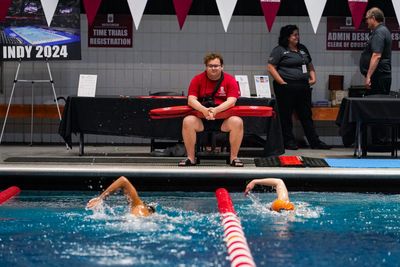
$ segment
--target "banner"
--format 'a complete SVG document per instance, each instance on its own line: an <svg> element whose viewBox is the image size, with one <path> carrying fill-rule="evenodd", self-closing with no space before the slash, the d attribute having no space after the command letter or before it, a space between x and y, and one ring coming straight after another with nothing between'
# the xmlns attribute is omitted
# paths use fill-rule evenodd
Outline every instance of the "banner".
<svg viewBox="0 0 400 267"><path fill-rule="evenodd" d="M400 0L392 0L392 3L394 8L398 23L400 24Z"/></svg>
<svg viewBox="0 0 400 267"><path fill-rule="evenodd" d="M348 0L349 7L352 15L353 20L353 24L357 30L360 26L360 25L364 18L365 9L366 9L368 2L368 0Z"/></svg>
<svg viewBox="0 0 400 267"><path fill-rule="evenodd" d="M137 30L141 21L147 2L147 0L127 0L133 20L135 24L136 30Z"/></svg>
<svg viewBox="0 0 400 267"><path fill-rule="evenodd" d="M188 13L192 4L192 0L173 0L173 2L175 10L177 16L180 29L182 29Z"/></svg>
<svg viewBox="0 0 400 267"><path fill-rule="evenodd" d="M314 32L315 34L317 31L317 30L320 20L322 16L323 11L326 4L327 0L305 0L305 4L309 15Z"/></svg>
<svg viewBox="0 0 400 267"><path fill-rule="evenodd" d="M237 2L237 0L216 0L217 5L220 15L223 25L225 31L226 33L234 10Z"/></svg>
<svg viewBox="0 0 400 267"><path fill-rule="evenodd" d="M80 24L80 4L79 0L59 0L55 10L51 16L46 17L43 7L40 0L28 0L26 1L13 1L9 9L8 16L6 16L4 22L0 24L0 34L2 37L0 40L0 60L6 61L13 60L37 60L54 59L58 60L75 59L81 59ZM51 27L47 26L51 22Z"/></svg>
<svg viewBox="0 0 400 267"><path fill-rule="evenodd" d="M367 27L366 23L362 23L357 30L352 23L352 17L327 17L327 25L326 48L328 50L363 50L367 43L369 36L370 31ZM400 30L399 25L395 18L391 17L385 19L385 24L390 31L392 38L392 50L396 51L400 51Z"/></svg>
<svg viewBox="0 0 400 267"><path fill-rule="evenodd" d="M275 18L280 6L280 0L260 0L260 1L264 16L268 29L269 33L271 31Z"/></svg>
<svg viewBox="0 0 400 267"><path fill-rule="evenodd" d="M50 27L54 14L55 11L58 4L58 0L41 0L41 2L48 26Z"/></svg>
<svg viewBox="0 0 400 267"><path fill-rule="evenodd" d="M93 22L95 18L101 3L101 0L83 0L83 2L85 9L87 17L88 25L91 25Z"/></svg>
<svg viewBox="0 0 400 267"><path fill-rule="evenodd" d="M11 4L12 0L0 0L0 22L3 22L8 12L8 10Z"/></svg>
<svg viewBox="0 0 400 267"><path fill-rule="evenodd" d="M130 15L118 14L98 14L92 25L88 26L88 47L109 47L132 48L132 37L133 27L132 18Z"/></svg>

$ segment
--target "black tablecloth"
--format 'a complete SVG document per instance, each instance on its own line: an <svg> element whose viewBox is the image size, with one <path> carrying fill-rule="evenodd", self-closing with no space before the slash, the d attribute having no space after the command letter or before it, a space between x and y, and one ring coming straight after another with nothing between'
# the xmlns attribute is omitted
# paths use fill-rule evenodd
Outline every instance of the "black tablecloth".
<svg viewBox="0 0 400 267"><path fill-rule="evenodd" d="M342 137L344 145L348 146L355 142L356 123L362 124L375 122L388 123L396 123L400 122L400 98L391 98L389 95L388 98L346 98L342 101L338 115L335 123L340 127L339 132Z"/></svg>
<svg viewBox="0 0 400 267"><path fill-rule="evenodd" d="M149 138L160 138L178 140L182 139L181 132L182 118L155 120L151 120L148 114L151 109L163 107L183 105L187 105L187 99L157 99L133 97L127 98L106 96L108 97L68 97L60 124L59 133L70 147L72 144L72 133L94 134L124 136L139 136ZM244 124L245 134L254 134L267 135L267 140L265 143L265 155L281 155L284 151L280 123L277 116L273 118L247 117L243 118ZM271 106L276 110L276 103L275 99L258 98L238 98L237 105Z"/></svg>

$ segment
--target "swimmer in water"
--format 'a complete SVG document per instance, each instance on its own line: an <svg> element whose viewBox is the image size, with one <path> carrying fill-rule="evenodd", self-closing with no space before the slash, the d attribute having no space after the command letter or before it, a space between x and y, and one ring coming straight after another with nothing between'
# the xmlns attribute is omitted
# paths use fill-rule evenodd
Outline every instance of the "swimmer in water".
<svg viewBox="0 0 400 267"><path fill-rule="evenodd" d="M99 196L94 198L89 201L86 207L92 209L98 205L102 203L103 200L111 194L119 189L122 189L129 200L130 204L130 211L132 215L139 216L143 216L143 217L151 215L155 212L155 208L143 202L140 198L135 188L129 181L126 177L122 176L115 181Z"/></svg>
<svg viewBox="0 0 400 267"><path fill-rule="evenodd" d="M272 205L271 206L271 210L273 210L279 212L282 210L294 210L294 204L290 202L287 189L284 183L281 179L273 178L267 178L263 179L255 179L250 182L246 187L245 191L245 195L246 195L253 189L255 185L259 185L270 186L275 188L277 193L277 199L273 201Z"/></svg>

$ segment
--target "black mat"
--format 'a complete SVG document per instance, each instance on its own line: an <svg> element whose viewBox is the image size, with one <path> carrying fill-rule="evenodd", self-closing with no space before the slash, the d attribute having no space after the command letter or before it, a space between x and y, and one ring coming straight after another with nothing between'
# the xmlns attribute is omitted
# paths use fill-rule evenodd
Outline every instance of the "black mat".
<svg viewBox="0 0 400 267"><path fill-rule="evenodd" d="M301 156L299 157L302 163L302 165L298 166L284 166L287 167L329 167L328 163L323 159L318 158L304 157ZM254 161L256 166L259 167L282 167L281 163L278 156L271 156L273 157L259 158L255 158Z"/></svg>
<svg viewBox="0 0 400 267"><path fill-rule="evenodd" d="M97 163L100 164L141 164L160 165L177 166L178 162L183 158L173 157L96 157L90 156L58 157L57 156L51 157L47 157L31 156L29 157L10 157L4 160L4 162L9 163L70 163L93 164ZM212 160L202 159L200 166L226 166L225 158L221 158L218 160ZM242 159L245 164L252 164L252 160L246 160Z"/></svg>
<svg viewBox="0 0 400 267"><path fill-rule="evenodd" d="M179 160L175 158L148 157L86 157L76 157L11 157L4 160L4 162L11 163L152 163L156 164L163 163L172 163L176 164Z"/></svg>

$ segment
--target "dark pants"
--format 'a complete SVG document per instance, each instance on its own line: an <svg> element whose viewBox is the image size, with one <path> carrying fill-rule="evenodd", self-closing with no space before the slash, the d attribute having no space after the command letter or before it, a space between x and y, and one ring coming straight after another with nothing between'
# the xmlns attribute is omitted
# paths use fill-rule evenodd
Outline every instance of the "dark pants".
<svg viewBox="0 0 400 267"><path fill-rule="evenodd" d="M296 140L293 134L293 128L292 115L295 111L304 129L304 132L310 145L315 145L320 142L315 130L312 117L311 89L307 81L289 81L287 85L280 85L274 82L274 90L277 100L284 141L286 143Z"/></svg>
<svg viewBox="0 0 400 267"><path fill-rule="evenodd" d="M388 95L390 94L391 82L392 81L391 74L375 72L372 76L371 79L371 89L366 91L366 95ZM372 141L373 144L386 143L389 138L390 134L390 130L388 127L384 127L380 126L381 127L371 127L371 131Z"/></svg>
<svg viewBox="0 0 400 267"><path fill-rule="evenodd" d="M378 94L389 95L392 79L390 74L382 73L378 73L376 72L372 75L371 80L371 89L367 91L366 95L374 95Z"/></svg>

